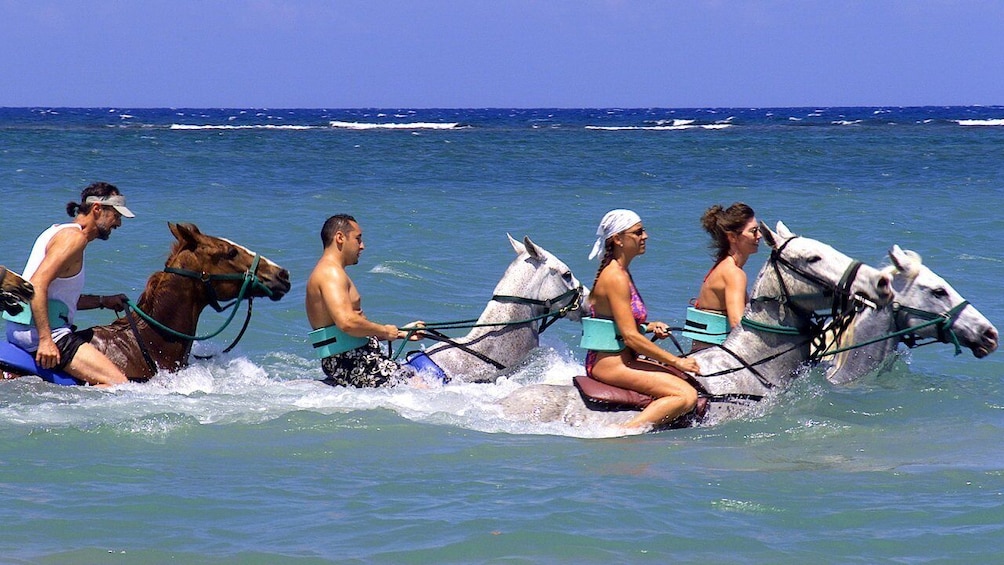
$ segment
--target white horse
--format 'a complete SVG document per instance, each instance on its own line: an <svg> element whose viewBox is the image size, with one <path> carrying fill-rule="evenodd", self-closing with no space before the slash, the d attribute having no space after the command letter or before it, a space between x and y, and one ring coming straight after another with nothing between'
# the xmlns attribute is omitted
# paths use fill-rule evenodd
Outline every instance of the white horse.
<svg viewBox="0 0 1004 565"><path fill-rule="evenodd" d="M431 337L443 341L428 348L425 352L431 360L443 370L450 379L471 382L493 382L501 372L517 364L539 345L539 334L557 319L565 317L572 321L578 321L589 292L575 277L567 265L526 237L520 242L508 236L510 243L517 254L494 289L492 297L475 323L455 323L454 328L470 328L468 335L455 339L448 339L437 330L447 327L429 323Z"/></svg>
<svg viewBox="0 0 1004 565"><path fill-rule="evenodd" d="M692 378L707 405L703 415L676 421L672 426L711 425L747 412L766 396L785 389L798 374L798 369L809 357L811 340L821 331L815 311L822 309L846 311L860 298L884 305L892 298L889 275L855 261L826 244L807 238L795 236L779 221L776 233L761 222L760 229L765 241L772 249L770 257L756 278L742 324L733 329L724 344L694 353L703 374ZM586 399L573 385L535 384L518 389L501 401L504 413L509 417L541 422L562 421L570 425L619 425L628 421L639 406L613 406Z"/></svg>
<svg viewBox="0 0 1004 565"><path fill-rule="evenodd" d="M838 343L838 352L825 372L829 381L838 384L848 383L870 373L887 368L894 360L898 344L904 342L913 347L920 338L954 344L959 354L962 346L968 347L976 358L982 358L997 350L999 334L991 322L957 292L953 287L923 264L918 254L894 246L888 253L892 263L887 269L893 276L892 284L895 295L894 301L882 308L864 310L857 315Z"/></svg>

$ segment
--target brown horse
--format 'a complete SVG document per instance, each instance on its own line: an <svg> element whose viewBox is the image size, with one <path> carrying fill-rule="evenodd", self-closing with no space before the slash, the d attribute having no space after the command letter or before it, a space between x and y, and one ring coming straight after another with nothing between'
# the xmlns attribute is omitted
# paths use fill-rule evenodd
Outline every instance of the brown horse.
<svg viewBox="0 0 1004 565"><path fill-rule="evenodd" d="M20 313L23 308L22 303L28 303L34 295L34 289L31 283L26 280L16 273L8 269L4 266L0 264L0 309L13 315Z"/></svg>
<svg viewBox="0 0 1004 565"><path fill-rule="evenodd" d="M169 224L169 228L177 239L166 261L164 270L151 275L137 303L127 311L127 315L109 325L93 327L92 344L107 355L132 380L146 381L159 370L174 371L187 365L200 314L206 306L220 307L219 302L266 296L275 302L291 289L289 271L230 240L202 234L194 224Z"/></svg>

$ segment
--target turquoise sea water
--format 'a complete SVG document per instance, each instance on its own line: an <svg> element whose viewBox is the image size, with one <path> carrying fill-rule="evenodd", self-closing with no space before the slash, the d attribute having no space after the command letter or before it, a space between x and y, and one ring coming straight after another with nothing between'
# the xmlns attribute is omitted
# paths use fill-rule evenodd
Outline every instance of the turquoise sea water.
<svg viewBox="0 0 1004 565"><path fill-rule="evenodd" d="M1004 107L664 110L382 110L0 109L0 263L20 270L32 242L92 180L106 180L121 187L137 217L88 249L87 292L139 294L149 274L161 268L172 240L166 222L188 222L259 251L291 271L294 289L280 302L257 301L249 332L233 353L114 391L55 387L30 378L0 384L0 561L14 563L807 563L1000 562L1004 519L1004 358L998 353L980 361L940 344L904 353L890 371L845 388L830 385L814 370L753 417L710 428L620 438L615 431L506 420L494 402L525 383L566 381L583 370L578 325L563 320L548 330L528 361L494 385L453 385L434 389L346 390L316 383L322 374L306 343L302 285L320 251L319 226L331 213L354 213L364 228L367 249L352 272L370 319L396 323L476 317L513 254L504 234L527 235L566 262L584 283L591 282L597 265L586 260L600 216L613 207L634 208L650 230L649 251L631 267L652 316L677 325L711 262L699 216L710 203L749 202L770 225L777 221L876 266L893 243L915 250L1000 328L1004 306L1000 284L1004 261ZM218 352L235 333L229 332L196 352ZM108 311L81 314L84 325L108 322ZM223 319L207 311L201 327L213 330ZM746 269L753 275L766 256L761 252Z"/></svg>

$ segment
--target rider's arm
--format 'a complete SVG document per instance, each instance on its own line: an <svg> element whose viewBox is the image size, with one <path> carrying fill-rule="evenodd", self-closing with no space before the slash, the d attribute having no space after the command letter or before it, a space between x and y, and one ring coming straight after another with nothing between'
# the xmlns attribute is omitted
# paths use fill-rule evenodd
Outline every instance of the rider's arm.
<svg viewBox="0 0 1004 565"><path fill-rule="evenodd" d="M35 360L44 368L51 368L60 362L60 356L51 335L52 329L49 323L48 312L48 290L53 280L61 275L66 266L76 257L80 256L87 243L86 237L77 230L62 230L53 236L47 246L45 257L30 279L35 289L35 294L30 304L34 322L38 330L39 344Z"/></svg>
<svg viewBox="0 0 1004 565"><path fill-rule="evenodd" d="M747 303L747 278L745 272L740 268L736 267L727 271L724 276L725 282L725 308L730 330L740 323Z"/></svg>
<svg viewBox="0 0 1004 565"><path fill-rule="evenodd" d="M118 312L124 310L127 306L128 297L123 294L118 294L114 295L81 295L76 306L78 310L104 309L110 309Z"/></svg>
<svg viewBox="0 0 1004 565"><path fill-rule="evenodd" d="M611 277L606 280L607 297L614 322L624 340L625 346L636 353L665 364L687 371L698 372L699 368L694 360L681 358L674 355L663 349L647 338L639 329L635 321L631 307L630 298L630 281L627 274L618 270L612 270L608 273Z"/></svg>
<svg viewBox="0 0 1004 565"><path fill-rule="evenodd" d="M400 331L396 326L380 324L369 321L363 314L354 308L350 295L351 283L347 276L334 271L329 282L321 290L321 295L326 309L338 328L350 335L356 337L365 337L374 336L382 340L391 340L405 337L406 332Z"/></svg>

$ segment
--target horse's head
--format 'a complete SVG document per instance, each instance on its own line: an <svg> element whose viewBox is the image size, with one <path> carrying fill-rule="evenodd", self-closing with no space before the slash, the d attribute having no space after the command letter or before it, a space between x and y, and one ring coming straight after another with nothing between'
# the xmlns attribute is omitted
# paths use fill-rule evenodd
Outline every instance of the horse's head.
<svg viewBox="0 0 1004 565"><path fill-rule="evenodd" d="M849 302L865 300L873 306L884 306L892 300L891 276L876 269L854 260L826 244L809 238L796 236L779 220L776 233L761 221L760 228L763 238L772 249L771 254L753 288L753 294L778 300L804 312L826 309L843 311ZM775 276L763 276L771 273Z"/></svg>
<svg viewBox="0 0 1004 565"><path fill-rule="evenodd" d="M5 311L11 314L17 314L21 312L23 308L22 303L26 303L30 301L34 295L34 289L31 283L23 278L15 272L9 270L4 266L0 264L0 308Z"/></svg>
<svg viewBox="0 0 1004 565"><path fill-rule="evenodd" d="M226 239L202 234L194 224L168 224L177 241L166 264L166 269L177 274L193 273L207 285L217 301L267 296L273 300L281 299L291 288L289 272L265 257L259 255L238 244Z"/></svg>
<svg viewBox="0 0 1004 565"><path fill-rule="evenodd" d="M957 292L953 287L923 264L919 255L894 245L889 254L893 275L893 286L895 293L894 308L897 329L917 328L914 337L935 339L952 344L956 339L960 345L970 348L976 358L983 358L998 348L999 333L991 322Z"/></svg>
<svg viewBox="0 0 1004 565"><path fill-rule="evenodd" d="M576 278L567 265L552 254L525 237L521 243L507 234L510 242L517 256L495 290L495 296L506 295L520 298L525 303L534 306L534 311L540 314L551 312L574 321L580 320L589 292Z"/></svg>

